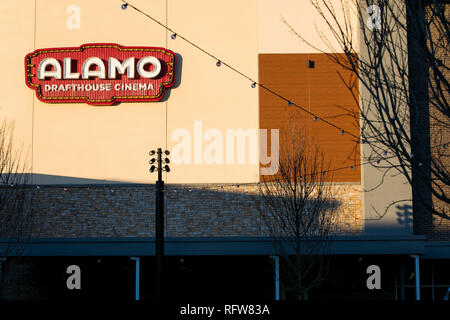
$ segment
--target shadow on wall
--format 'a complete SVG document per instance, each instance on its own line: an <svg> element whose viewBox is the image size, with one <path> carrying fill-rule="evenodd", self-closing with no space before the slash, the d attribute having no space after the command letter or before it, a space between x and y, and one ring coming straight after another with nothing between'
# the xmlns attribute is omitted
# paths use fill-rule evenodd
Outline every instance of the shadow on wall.
<svg viewBox="0 0 450 320"><path fill-rule="evenodd" d="M177 59L175 71L175 78L174 83L172 87L166 89L163 98L159 101L163 102L167 101L170 96L172 88L173 89L175 89L179 87L181 83L182 75L182 71L183 59L181 55L177 53L175 54Z"/></svg>
<svg viewBox="0 0 450 320"><path fill-rule="evenodd" d="M398 211L396 212L397 216L397 220L400 225L404 225L407 228L412 228L413 226L413 215L412 206L408 204L403 204L405 205L397 205L396 208Z"/></svg>
<svg viewBox="0 0 450 320"><path fill-rule="evenodd" d="M395 208L391 214L387 213L377 219L370 219L366 220L365 225L365 233L369 235L378 235L382 236L391 235L409 236L413 234L413 214L412 207L409 203L405 203L401 205L396 205Z"/></svg>
<svg viewBox="0 0 450 320"><path fill-rule="evenodd" d="M109 180L104 180L94 179L82 178L67 176L53 175L33 173L34 174L26 174L28 181L35 185L79 185L102 184L131 184L128 182Z"/></svg>
<svg viewBox="0 0 450 320"><path fill-rule="evenodd" d="M134 184L122 181L102 180L40 174L33 174L34 180L40 183L33 185L33 206L39 216L34 228L36 237L146 237L153 236L154 228L155 195L154 184ZM237 185L219 184L166 185L166 236L171 237L232 236L263 236L267 234L267 228L258 210L260 199L257 183ZM338 227L341 234L387 235L412 235L412 207L408 204L397 205L394 217L387 216L378 220L365 219L359 205L362 200L360 196L340 203L340 222ZM344 184L339 186L347 196L351 193L359 194L359 189L352 185Z"/></svg>
<svg viewBox="0 0 450 320"><path fill-rule="evenodd" d="M155 195L154 184L134 184L111 181L47 175L35 175L35 180L42 183L29 186L33 189L33 206L38 216L33 237L63 237L67 238L88 237L152 237L154 230ZM261 201L258 185L254 184L200 184L166 185L166 237L177 237L264 236L268 234L264 221L261 217L258 209ZM343 234L359 234L362 230L362 215L358 201L343 201L339 203L342 222L339 227ZM339 187L355 193L360 189L350 185L340 185Z"/></svg>

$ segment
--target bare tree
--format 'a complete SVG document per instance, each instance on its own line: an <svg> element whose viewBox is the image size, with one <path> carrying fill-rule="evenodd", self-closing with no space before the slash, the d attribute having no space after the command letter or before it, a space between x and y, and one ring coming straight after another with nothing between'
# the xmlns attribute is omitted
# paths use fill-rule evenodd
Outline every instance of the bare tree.
<svg viewBox="0 0 450 320"><path fill-rule="evenodd" d="M316 49L326 54L338 64L351 71L352 77L348 79L341 77L358 102L359 114L351 113L358 118L361 128L361 142L370 145L369 152L364 158L372 165L384 171L384 175L390 173L403 175L412 187L412 198L413 202L415 218L431 220L429 213L444 219L450 219L448 191L450 187L448 146L450 142L449 75L449 2L442 0L404 0L400 1L388 0L311 0L313 5L325 23L325 30L316 29L326 46L326 50L318 48L284 21L295 35Z"/></svg>
<svg viewBox="0 0 450 320"><path fill-rule="evenodd" d="M270 236L274 241L275 254L280 256L280 282L288 291L300 300L307 299L309 290L319 285L327 275L328 271L330 249L328 237L337 231L337 211L339 204L336 198L336 186L331 182L332 178L329 168L324 162L323 155L307 136L305 130L291 126L290 131L284 133L289 136L281 141L287 141L286 145L281 146L278 173L273 176L262 176L263 181L259 184L262 202L259 210Z"/></svg>
<svg viewBox="0 0 450 320"><path fill-rule="evenodd" d="M19 259L22 255L25 243L31 235L32 227L32 212L30 204L30 194L31 190L27 187L28 179L28 166L27 155L22 152L22 148L17 148L14 142L14 124L10 123L5 120L0 125L0 241L0 267L0 293L4 298L5 294L5 289L11 278L20 274L24 266L23 259Z"/></svg>

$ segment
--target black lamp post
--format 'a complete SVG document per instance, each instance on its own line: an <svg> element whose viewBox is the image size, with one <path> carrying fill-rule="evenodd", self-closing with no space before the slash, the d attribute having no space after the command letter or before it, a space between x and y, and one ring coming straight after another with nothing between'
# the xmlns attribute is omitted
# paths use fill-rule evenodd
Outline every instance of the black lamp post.
<svg viewBox="0 0 450 320"><path fill-rule="evenodd" d="M164 168L163 166L162 153L163 155L162 149L158 147L157 151L153 150L149 152L150 156L157 155L157 159L153 158L149 161L151 165L149 172L152 173L156 170L158 171L158 179L156 182L156 200L155 223L155 241L156 263L156 291L157 299L161 300L163 296L163 291L162 287L163 279L163 268L164 246L164 182L162 179L162 171L171 172L168 163L170 162L167 156L164 160ZM163 154L168 155L171 153L166 149Z"/></svg>

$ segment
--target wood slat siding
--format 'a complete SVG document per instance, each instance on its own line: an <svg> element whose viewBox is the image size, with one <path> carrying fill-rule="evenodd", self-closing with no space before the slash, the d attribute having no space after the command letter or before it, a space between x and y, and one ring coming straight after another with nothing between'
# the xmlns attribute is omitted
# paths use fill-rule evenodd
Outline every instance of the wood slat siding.
<svg viewBox="0 0 450 320"><path fill-rule="evenodd" d="M292 101L318 115L327 119L341 128L359 137L359 131L358 120L351 116L339 106L352 110L357 112L357 105L353 97L340 78L338 72L347 81L350 77L350 73L332 61L324 54L259 54L259 82ZM348 134L342 136L339 130L320 121L314 122L311 116L295 107L289 107L287 103L278 97L261 88L259 88L259 120L261 129L269 129L276 128L280 129L280 150L284 144L283 134L288 126L288 111L293 112L313 140L325 154L325 161L330 163L331 168L341 168L347 166L352 166L360 162L360 153L359 144L355 142L356 139ZM357 165L354 170L350 168L336 171L333 175L333 182L361 182L361 170ZM307 59L314 61L316 67L308 68ZM308 100L308 84L310 91ZM270 151L270 145L268 141L268 148Z"/></svg>

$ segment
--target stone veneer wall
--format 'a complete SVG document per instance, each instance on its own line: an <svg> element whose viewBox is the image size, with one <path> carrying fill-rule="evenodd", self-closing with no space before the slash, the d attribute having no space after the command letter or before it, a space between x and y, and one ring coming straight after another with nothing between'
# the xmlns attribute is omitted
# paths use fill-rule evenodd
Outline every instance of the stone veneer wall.
<svg viewBox="0 0 450 320"><path fill-rule="evenodd" d="M154 185L87 185L53 186L33 186L33 207L36 211L36 221L33 237L62 237L66 238L87 237L153 237L154 233L155 191ZM264 223L261 219L258 211L259 201L258 184L227 185L208 184L204 185L166 185L166 237L262 236L266 235ZM340 228L344 234L359 234L363 229L361 186L352 184L340 184L336 186L341 202L340 213Z"/></svg>

